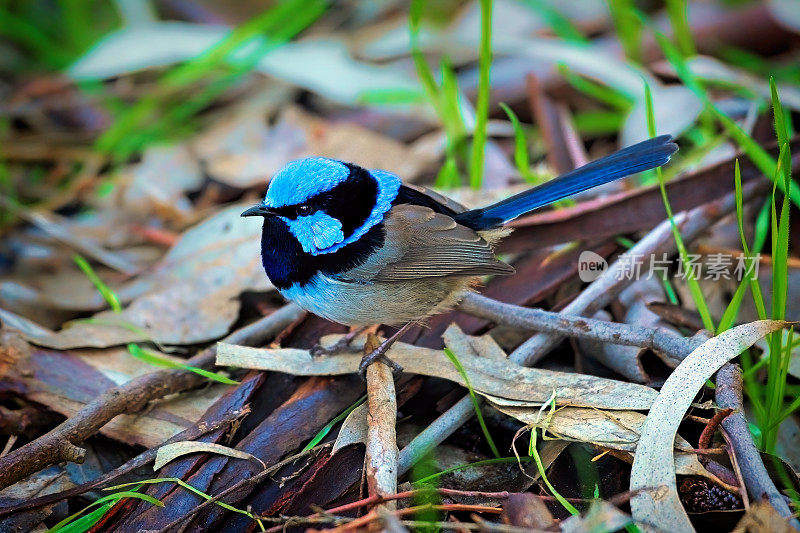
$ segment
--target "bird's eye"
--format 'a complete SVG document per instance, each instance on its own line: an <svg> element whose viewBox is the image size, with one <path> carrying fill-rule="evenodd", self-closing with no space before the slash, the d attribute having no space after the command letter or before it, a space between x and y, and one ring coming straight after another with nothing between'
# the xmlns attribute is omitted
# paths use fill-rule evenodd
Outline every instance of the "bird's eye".
<svg viewBox="0 0 800 533"><path fill-rule="evenodd" d="M312 210L311 206L304 204L299 206L298 205L297 211L299 215L303 216L311 214Z"/></svg>

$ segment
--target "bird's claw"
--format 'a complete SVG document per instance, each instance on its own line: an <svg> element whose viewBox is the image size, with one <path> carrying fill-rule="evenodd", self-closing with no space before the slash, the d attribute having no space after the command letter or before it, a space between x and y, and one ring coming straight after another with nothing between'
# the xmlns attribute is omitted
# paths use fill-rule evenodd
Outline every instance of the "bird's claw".
<svg viewBox="0 0 800 533"><path fill-rule="evenodd" d="M327 347L320 344L316 344L309 350L312 357L332 356L350 351L350 346L352 339L348 339L343 337L333 344Z"/></svg>
<svg viewBox="0 0 800 533"><path fill-rule="evenodd" d="M373 363L379 360L388 365L392 369L393 375L397 376L403 372L403 367L388 357L384 353L379 350L376 350L363 357L359 365L358 373L362 380L362 381L366 381L366 372L368 367Z"/></svg>

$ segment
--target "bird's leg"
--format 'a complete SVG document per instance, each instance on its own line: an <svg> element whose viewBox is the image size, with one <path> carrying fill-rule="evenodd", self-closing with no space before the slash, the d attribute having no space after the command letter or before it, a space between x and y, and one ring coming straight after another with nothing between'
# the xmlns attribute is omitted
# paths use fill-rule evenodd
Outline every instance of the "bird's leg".
<svg viewBox="0 0 800 533"><path fill-rule="evenodd" d="M311 355L314 357L329 355L334 355L345 352L349 349L351 344L355 338L362 334L366 330L373 326L359 326L353 328L330 347L324 347L320 344L313 346L310 351Z"/></svg>
<svg viewBox="0 0 800 533"><path fill-rule="evenodd" d="M413 324L413 322L408 322L395 333L384 341L375 349L371 352L364 355L359 366L359 375L365 380L367 367L378 359L381 359L392 368L393 372L397 373L402 372L403 368L398 364L390 359L385 355L388 350Z"/></svg>

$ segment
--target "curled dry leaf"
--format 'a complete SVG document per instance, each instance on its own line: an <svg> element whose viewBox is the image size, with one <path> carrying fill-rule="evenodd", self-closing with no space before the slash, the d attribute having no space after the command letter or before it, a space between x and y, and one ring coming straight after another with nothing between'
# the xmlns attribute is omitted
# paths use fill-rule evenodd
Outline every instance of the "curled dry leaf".
<svg viewBox="0 0 800 533"><path fill-rule="evenodd" d="M266 470L266 466L261 460L249 453L222 445L216 443L192 441L181 441L162 446L158 449L152 470L157 471L166 464L179 457L193 453L212 453L245 460L253 460L259 462Z"/></svg>
<svg viewBox="0 0 800 533"><path fill-rule="evenodd" d="M764 336L786 326L787 322L763 320L741 325L710 339L697 348L678 366L665 383L641 429L641 435L632 469L630 487L631 491L641 491L631 499L632 516L636 521L653 530L667 530L679 532L693 532L694 528L680 502L675 479L676 474L673 457L673 443L680 423L695 396L704 383L725 363L731 360Z"/></svg>
<svg viewBox="0 0 800 533"><path fill-rule="evenodd" d="M366 403L355 408L345 419L340 429L332 450L334 454L339 450L351 444L362 443L366 441L367 427L367 420L368 408Z"/></svg>
<svg viewBox="0 0 800 533"><path fill-rule="evenodd" d="M588 443L604 448L625 452L626 456L631 456L636 449L645 415L635 411L611 411L599 409L568 407L558 408L552 413L542 413L538 407L521 407L499 403L497 398L489 398L490 403L501 412L531 426L543 429L554 438ZM676 449L675 462L676 472L681 475L701 476L718 483L717 477L705 469L694 454L683 450L689 450L693 447L680 436L676 436L674 445Z"/></svg>

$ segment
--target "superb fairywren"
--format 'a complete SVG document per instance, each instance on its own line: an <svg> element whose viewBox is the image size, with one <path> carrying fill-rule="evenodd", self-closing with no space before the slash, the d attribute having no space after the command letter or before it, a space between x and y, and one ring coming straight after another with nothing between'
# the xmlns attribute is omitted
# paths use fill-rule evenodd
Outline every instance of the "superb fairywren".
<svg viewBox="0 0 800 533"><path fill-rule="evenodd" d="M429 190L402 184L399 177L384 170L367 170L356 165L316 156L291 162L273 176L263 202L243 212L242 216L264 216L262 239L262 263L271 282L287 298L319 316L347 325L406 324L400 331L362 361L361 370L386 351L391 343L411 324L456 305L462 295L484 275L511 274L515 269L494 256L493 245L510 231L503 225L519 216L579 192L643 171L664 165L678 148L667 135L647 140L590 163L546 183L489 206L472 210Z"/></svg>

